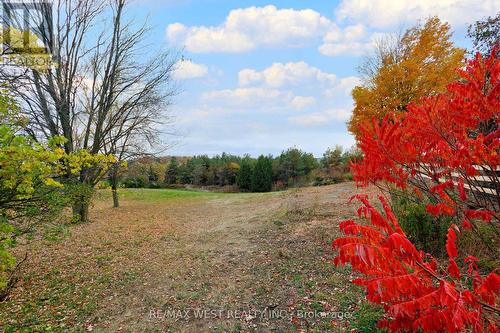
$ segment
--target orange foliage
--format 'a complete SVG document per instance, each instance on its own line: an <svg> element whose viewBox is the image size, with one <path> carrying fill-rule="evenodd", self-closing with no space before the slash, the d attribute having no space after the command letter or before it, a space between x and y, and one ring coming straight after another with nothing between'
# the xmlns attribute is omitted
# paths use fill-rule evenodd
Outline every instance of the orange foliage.
<svg viewBox="0 0 500 333"><path fill-rule="evenodd" d="M442 23L436 16L427 20L423 27L416 26L408 30L397 43L399 45L385 46L379 45L380 60L378 65L367 65L378 67L369 69L364 85L355 87L352 93L355 104L352 117L349 123L349 129L355 136L360 136L360 127L362 123L373 118L381 120L388 113L406 111L409 103L424 96L428 96L445 91L446 85L458 77L456 71L462 64L465 50L454 47L451 41L450 26L446 23Z"/></svg>

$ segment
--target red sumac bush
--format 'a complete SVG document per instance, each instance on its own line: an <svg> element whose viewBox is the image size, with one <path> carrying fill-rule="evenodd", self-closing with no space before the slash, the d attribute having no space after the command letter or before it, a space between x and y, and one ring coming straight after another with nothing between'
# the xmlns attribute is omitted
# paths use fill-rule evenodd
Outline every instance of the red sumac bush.
<svg viewBox="0 0 500 333"><path fill-rule="evenodd" d="M367 219L370 224L359 224L352 220L341 222L340 229L346 235L332 242L339 255L333 260L336 265L350 264L355 271L364 276L353 281L366 289L368 301L384 305L386 316L378 324L392 331L458 332L471 330L475 332L498 332L500 279L496 269L490 273L478 270L478 258L457 247L457 238L466 230L477 229L477 221L490 224L498 235L499 176L500 154L499 128L500 94L500 58L496 56L498 46L487 59L482 59L479 54L459 71L462 80L449 85L446 93L429 96L409 105L407 113L387 115L381 122L374 120L364 126L358 143L364 154L364 160L351 166L355 179L360 186L373 182L385 182L430 199L426 209L430 214L451 216L457 222L448 229L446 245L447 261L437 260L430 255L418 250L405 234L386 200L380 196L384 214L373 207L366 196L355 196L363 205L358 211L359 217ZM488 179L494 186L485 189L482 185Z"/></svg>

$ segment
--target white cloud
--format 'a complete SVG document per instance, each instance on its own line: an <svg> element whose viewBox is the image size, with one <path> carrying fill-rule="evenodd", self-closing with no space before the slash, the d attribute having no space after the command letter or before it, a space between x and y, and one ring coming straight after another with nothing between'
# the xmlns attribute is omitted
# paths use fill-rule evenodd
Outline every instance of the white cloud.
<svg viewBox="0 0 500 333"><path fill-rule="evenodd" d="M188 51L201 53L216 52L244 52L260 47L274 48L279 47L295 47L304 45L315 39L321 38L329 31L335 28L335 23L314 10L308 9L299 10L291 9L279 9L272 5L262 7L252 7L230 11L224 22L218 26L199 26L187 27L180 23L170 24L166 30L167 39L173 43L184 45Z"/></svg>
<svg viewBox="0 0 500 333"><path fill-rule="evenodd" d="M346 54L351 55L359 56L364 54L368 52L373 45L370 43L353 42L349 43L326 43L321 45L318 49L321 54L328 56L337 56Z"/></svg>
<svg viewBox="0 0 500 333"><path fill-rule="evenodd" d="M373 34L368 37L365 26L361 24L356 24L354 25L350 25L342 29L337 28L329 32L324 36L323 41L324 43L318 47L320 53L327 56L350 55L358 56L367 52L373 45L372 38Z"/></svg>
<svg viewBox="0 0 500 333"><path fill-rule="evenodd" d="M336 11L337 18L341 20L345 19L355 22L362 22L371 26L380 28L393 27L406 23L413 23L419 19L424 19L430 16L437 15L442 19L449 22L453 25L462 25L471 23L480 18L496 13L500 8L500 0L418 0L420 1L410 0L343 0Z"/></svg>
<svg viewBox="0 0 500 333"><path fill-rule="evenodd" d="M246 36L236 31L228 31L221 27L193 27L189 28L179 23L175 23L167 26L167 38L172 42L178 44L184 44L187 50L196 53L223 52L241 52L250 50L254 48L254 43Z"/></svg>
<svg viewBox="0 0 500 333"><path fill-rule="evenodd" d="M288 120L291 124L299 126L307 127L323 125L333 122L344 122L348 120L351 115L351 111L348 109L332 109L322 112L316 112L308 114L297 116L289 117Z"/></svg>
<svg viewBox="0 0 500 333"><path fill-rule="evenodd" d="M335 74L327 73L302 61L301 62L277 63L272 64L271 66L261 71L257 71L253 69L244 69L239 72L238 76L240 85L245 86L260 84L263 84L272 87L281 87L287 85L296 85L303 84L306 82L310 82L330 84L337 82L337 78Z"/></svg>
<svg viewBox="0 0 500 333"><path fill-rule="evenodd" d="M213 100L217 97L220 101L223 96L226 100L237 100L240 104L248 102L254 105L268 105L270 97L279 102L276 106L285 109L291 107L297 110L307 109L314 105L318 108L330 108L333 104L338 108L348 107L352 102L350 95L352 88L360 83L360 79L355 76L351 76L340 78L332 73L325 72L304 62L275 63L260 71L248 68L240 71L238 75L239 85L244 87L233 90L226 90L213 93L208 97ZM306 117L298 116L291 122L298 121L319 123L339 119L330 111L319 114L310 114Z"/></svg>
<svg viewBox="0 0 500 333"><path fill-rule="evenodd" d="M202 101L212 106L216 106L223 109L225 108L231 112L237 112L242 110L251 108L255 110L265 111L277 109L285 111L290 108L301 110L316 104L316 98L311 96L295 96L292 92L275 89L258 87L251 87L249 88L242 88L219 90L207 92L203 93L201 97Z"/></svg>
<svg viewBox="0 0 500 333"><path fill-rule="evenodd" d="M350 95L353 88L361 84L361 81L359 77L353 76L348 76L350 77L345 77L339 80L338 84L334 87L329 89L324 90L324 96L331 98L338 96L343 96Z"/></svg>
<svg viewBox="0 0 500 333"><path fill-rule="evenodd" d="M303 109L313 105L316 103L316 99L315 98L311 96L307 97L301 96L295 96L291 101L292 108L293 107L297 109Z"/></svg>
<svg viewBox="0 0 500 333"><path fill-rule="evenodd" d="M283 105L283 103L290 103L293 99L294 95L290 92L285 92L281 90L252 87L250 88L242 88L219 90L207 92L203 93L201 97L204 102L209 102L215 104L235 107L246 108L268 106L276 106Z"/></svg>
<svg viewBox="0 0 500 333"><path fill-rule="evenodd" d="M261 71L253 69L244 69L239 72L238 77L240 86L260 87L273 90L286 88L291 90L297 95L302 95L305 91L311 97L294 96L290 105L297 109L301 109L306 108L318 102L317 97L320 103L342 103L342 107L349 100L351 91L355 86L360 84L360 79L355 76L351 76L339 78L334 74L323 71L302 61L301 62L279 63L275 63Z"/></svg>
<svg viewBox="0 0 500 333"><path fill-rule="evenodd" d="M358 40L364 36L365 34L365 27L361 24L355 24L357 25L352 25L345 28L344 31L344 38L347 40Z"/></svg>
<svg viewBox="0 0 500 333"><path fill-rule="evenodd" d="M348 26L343 29L341 29L335 26L334 29L330 30L323 38L323 42L337 42L341 40L349 41L353 41L361 39L366 33L366 30L363 24L357 24Z"/></svg>
<svg viewBox="0 0 500 333"><path fill-rule="evenodd" d="M183 60L178 62L174 72L174 78L179 80L197 78L205 76L208 72L207 66L201 64L197 64L189 60Z"/></svg>
<svg viewBox="0 0 500 333"><path fill-rule="evenodd" d="M351 26L345 29L338 39L334 40L325 37L324 41L325 43L319 46L318 49L320 53L327 56L350 55L360 56L361 55L368 54L375 46L378 40L388 37L395 37L396 33L390 33L374 32L369 35L366 35L364 26L357 25L355 26Z"/></svg>
<svg viewBox="0 0 500 333"><path fill-rule="evenodd" d="M484 0L479 2L475 0L391 0L342 0L336 11L338 25L345 23L351 24L342 29L335 26L324 36L322 45L318 46L318 51L325 56L336 56L347 55L360 56L368 53L374 48L376 40L385 35L392 35L381 31L400 29L414 24L419 20L424 20L429 17L435 15L439 16L443 21L447 21L455 27L463 26L496 12L500 9L500 0ZM374 33L373 28L380 30Z"/></svg>

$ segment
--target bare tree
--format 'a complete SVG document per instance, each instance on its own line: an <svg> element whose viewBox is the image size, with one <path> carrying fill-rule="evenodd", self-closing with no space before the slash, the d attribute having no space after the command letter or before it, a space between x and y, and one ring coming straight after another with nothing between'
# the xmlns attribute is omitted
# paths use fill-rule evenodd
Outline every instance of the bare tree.
<svg viewBox="0 0 500 333"><path fill-rule="evenodd" d="M125 0L114 0L107 2L96 0L68 0L55 3L54 37L43 28L36 32L57 58L57 65L41 69L31 66L4 67L0 69L0 82L7 83L7 87L18 97L31 122L28 130L31 135L39 139L45 139L59 135L67 138L64 148L67 154L83 149L93 154L102 153L116 154L120 160L144 146L138 142L152 143L159 135L158 125L169 118L165 112L176 89L171 80L177 59L168 52L160 52L148 58L144 42L149 30L145 25L138 26L132 21L124 21ZM84 169L75 181L93 188L103 175L102 170ZM82 222L88 219L88 200L82 197L76 200L73 210ZM46 11L39 11L45 16L52 15ZM53 21L44 16L41 21Z"/></svg>
<svg viewBox="0 0 500 333"><path fill-rule="evenodd" d="M151 99L151 105L144 105L130 109L129 112L124 112L123 108L128 106L124 105L114 107L108 118L107 122L112 120L117 122L119 126L113 126L112 130L107 132L104 142L103 151L107 154L113 154L117 160L111 167L108 174L111 185L113 198L113 207L119 207L118 189L118 185L123 169L123 162L131 160L145 155L149 155L147 148L153 149L161 145L163 150L167 148L164 143L158 141L160 132L158 130L161 108L160 102L164 100ZM166 125L164 121L160 124ZM150 154L154 155L154 151Z"/></svg>

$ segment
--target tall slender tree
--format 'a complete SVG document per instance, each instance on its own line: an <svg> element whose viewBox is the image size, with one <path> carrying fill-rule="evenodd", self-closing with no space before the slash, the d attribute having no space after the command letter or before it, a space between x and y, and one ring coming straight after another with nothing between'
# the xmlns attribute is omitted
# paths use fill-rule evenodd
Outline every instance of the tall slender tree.
<svg viewBox="0 0 500 333"><path fill-rule="evenodd" d="M249 191L251 190L252 182L252 178L253 170L251 162L249 158L243 158L241 162L240 168L237 179L237 184L240 189L241 190L245 191Z"/></svg>
<svg viewBox="0 0 500 333"><path fill-rule="evenodd" d="M258 157L258 158L253 171L251 187L253 192L267 192L271 191L272 187L272 163L271 158L262 155Z"/></svg>
<svg viewBox="0 0 500 333"><path fill-rule="evenodd" d="M176 184L178 180L179 176L179 166L176 158L172 157L168 166L165 177L165 183L169 185Z"/></svg>

